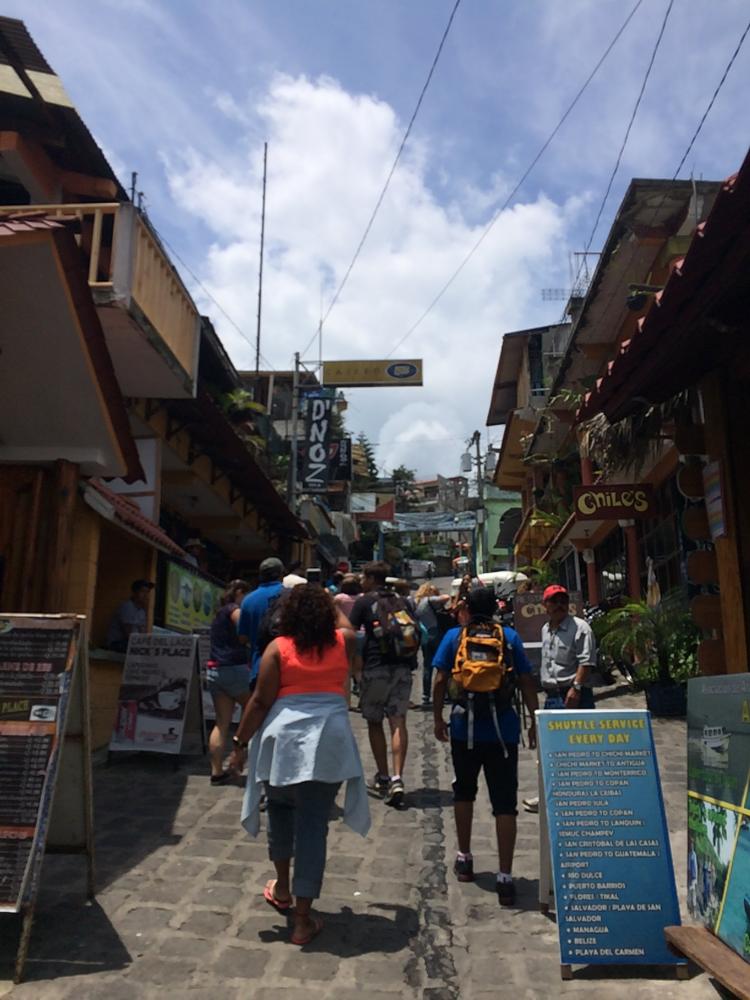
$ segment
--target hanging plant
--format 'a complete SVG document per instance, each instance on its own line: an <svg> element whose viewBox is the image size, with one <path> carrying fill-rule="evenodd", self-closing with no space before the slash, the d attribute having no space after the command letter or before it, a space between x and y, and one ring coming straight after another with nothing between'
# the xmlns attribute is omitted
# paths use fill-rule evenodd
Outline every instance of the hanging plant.
<svg viewBox="0 0 750 1000"><path fill-rule="evenodd" d="M580 424L581 438L581 453L592 460L605 475L611 475L619 471L632 471L637 475L649 459L655 458L668 431L672 431L674 422L689 422L691 418L690 390L685 390L665 402L646 406L613 424L602 412Z"/></svg>

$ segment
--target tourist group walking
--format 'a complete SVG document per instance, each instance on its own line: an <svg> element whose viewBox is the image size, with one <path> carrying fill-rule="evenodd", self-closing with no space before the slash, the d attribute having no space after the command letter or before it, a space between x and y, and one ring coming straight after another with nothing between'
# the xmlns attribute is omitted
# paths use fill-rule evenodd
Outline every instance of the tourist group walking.
<svg viewBox="0 0 750 1000"><path fill-rule="evenodd" d="M280 559L263 561L255 590L242 580L231 581L212 626L208 686L215 705L216 722L210 738L211 784L236 782L248 766L241 821L250 836L258 836L265 809L268 852L275 874L261 890L265 903L291 918L291 941L301 947L322 931L322 920L311 909L323 890L328 828L337 795L343 788L343 821L363 837L371 827L370 803L378 799L395 810L407 807L408 715L415 692L425 710L432 710L435 739L450 746L456 845L453 873L459 882L473 882L472 828L480 774L484 776L495 826L497 846L496 892L500 906L512 907L516 900L513 871L518 801L518 757L524 716L528 748L536 748L535 714L540 686L547 708L594 708L590 677L597 653L588 623L570 614L569 595L562 585L548 586L541 597L548 617L541 638L541 674L538 682L516 630L500 623L495 589L467 576L454 596L443 594L428 580L412 596L409 583L391 578L386 562L369 562L359 575L340 572L325 583L285 572ZM352 711L359 711L366 724L375 773L368 782L350 722ZM234 706L242 707L229 758L224 762ZM533 811L538 800L529 797L524 804Z"/></svg>

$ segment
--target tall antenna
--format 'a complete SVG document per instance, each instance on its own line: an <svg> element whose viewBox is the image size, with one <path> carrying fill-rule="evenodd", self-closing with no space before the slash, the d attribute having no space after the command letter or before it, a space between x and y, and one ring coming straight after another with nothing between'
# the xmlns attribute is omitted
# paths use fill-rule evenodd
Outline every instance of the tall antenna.
<svg viewBox="0 0 750 1000"><path fill-rule="evenodd" d="M266 198L267 164L267 156L268 144L266 141L264 144L261 221L260 250L259 276L257 317L256 348L255 370L257 374L259 370L260 360L261 326L262 298L263 267L265 220Z"/></svg>

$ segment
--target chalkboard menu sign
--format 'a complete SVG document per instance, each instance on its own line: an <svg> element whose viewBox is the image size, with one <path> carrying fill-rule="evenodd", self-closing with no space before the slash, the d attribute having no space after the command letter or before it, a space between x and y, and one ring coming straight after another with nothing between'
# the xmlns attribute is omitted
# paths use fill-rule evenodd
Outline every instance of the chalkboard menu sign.
<svg viewBox="0 0 750 1000"><path fill-rule="evenodd" d="M19 912L33 875L34 861L40 842L42 852L50 798L56 775L61 742L59 734L65 723L78 635L78 622L73 620L0 618L0 911Z"/></svg>
<svg viewBox="0 0 750 1000"><path fill-rule="evenodd" d="M0 913L21 913L23 922L16 963L15 982L21 981L28 950L35 903L45 848L86 854L88 895L93 898L93 832L88 697L83 616L64 615L0 615Z"/></svg>
<svg viewBox="0 0 750 1000"><path fill-rule="evenodd" d="M589 964L679 964L679 960L668 950L663 933L666 926L680 923L671 854L649 716L644 710L538 711L537 716L539 750L554 881L562 966Z"/></svg>

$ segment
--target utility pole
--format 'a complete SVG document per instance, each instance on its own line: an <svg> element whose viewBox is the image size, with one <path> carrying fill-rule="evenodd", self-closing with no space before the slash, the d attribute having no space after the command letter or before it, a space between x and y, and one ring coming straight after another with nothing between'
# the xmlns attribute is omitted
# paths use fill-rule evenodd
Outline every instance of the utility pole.
<svg viewBox="0 0 750 1000"><path fill-rule="evenodd" d="M482 572L486 571L486 513L484 507L484 493L483 470L481 455L481 435L477 429L472 436L470 444L474 446L476 451L475 459L477 470L477 492L479 503L477 514L478 525L477 536L478 546L480 550L477 571ZM481 522L478 521L481 516Z"/></svg>
<svg viewBox="0 0 750 1000"><path fill-rule="evenodd" d="M264 143L261 223L259 275L257 315L256 347L255 372L259 373L260 361L262 294L263 272L264 244L266 200L267 162L267 156L268 142Z"/></svg>
<svg viewBox="0 0 750 1000"><path fill-rule="evenodd" d="M298 451L299 396L300 398L299 385L300 353L295 351L294 360L293 389L292 396L292 426L290 446L291 450L290 461L290 472L288 496L288 505L296 515L297 511Z"/></svg>

